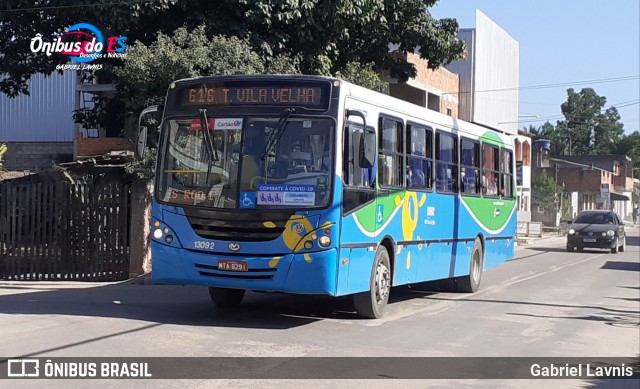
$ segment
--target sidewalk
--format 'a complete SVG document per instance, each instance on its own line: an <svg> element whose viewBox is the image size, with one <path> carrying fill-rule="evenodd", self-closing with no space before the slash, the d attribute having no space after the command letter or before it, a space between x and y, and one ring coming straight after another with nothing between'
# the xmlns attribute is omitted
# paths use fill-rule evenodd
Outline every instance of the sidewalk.
<svg viewBox="0 0 640 389"><path fill-rule="evenodd" d="M545 243L554 244L562 242L566 242L566 233L562 233L554 232L544 231L541 236L516 236L516 247L530 246L536 244L541 244ZM630 230L638 230L639 226L638 224L634 225L633 222L625 221L625 228L628 235Z"/></svg>
<svg viewBox="0 0 640 389"><path fill-rule="evenodd" d="M553 244L565 241L566 239L566 234L560 234L556 232L543 232L541 236L517 236L516 241L516 247L530 246L535 244L548 243Z"/></svg>

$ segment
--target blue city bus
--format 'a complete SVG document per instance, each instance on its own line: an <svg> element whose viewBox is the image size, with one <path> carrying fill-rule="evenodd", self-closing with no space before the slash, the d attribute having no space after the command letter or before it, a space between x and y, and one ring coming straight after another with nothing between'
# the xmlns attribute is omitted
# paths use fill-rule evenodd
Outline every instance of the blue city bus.
<svg viewBox="0 0 640 389"><path fill-rule="evenodd" d="M335 296L352 295L357 314L376 319L383 315L392 286L450 278L458 291L476 292L483 271L513 257L516 227L513 140L506 134L476 125L334 78L296 75L236 75L186 79L173 82L168 90L161 125L152 207L152 278L155 283L206 285L213 301L220 307L239 306L247 290Z"/></svg>

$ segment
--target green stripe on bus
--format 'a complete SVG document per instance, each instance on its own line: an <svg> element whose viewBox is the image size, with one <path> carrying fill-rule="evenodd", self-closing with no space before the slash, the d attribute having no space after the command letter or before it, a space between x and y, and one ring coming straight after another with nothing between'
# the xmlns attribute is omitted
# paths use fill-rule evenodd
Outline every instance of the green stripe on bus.
<svg viewBox="0 0 640 389"><path fill-rule="evenodd" d="M481 139L483 142L501 147L505 146L503 141L502 140L496 133L490 131L486 131L482 136Z"/></svg>
<svg viewBox="0 0 640 389"><path fill-rule="evenodd" d="M480 224L485 228L491 230L499 230L508 222L514 207L515 207L515 200L513 199L486 198L474 197L462 197L462 201L463 201Z"/></svg>

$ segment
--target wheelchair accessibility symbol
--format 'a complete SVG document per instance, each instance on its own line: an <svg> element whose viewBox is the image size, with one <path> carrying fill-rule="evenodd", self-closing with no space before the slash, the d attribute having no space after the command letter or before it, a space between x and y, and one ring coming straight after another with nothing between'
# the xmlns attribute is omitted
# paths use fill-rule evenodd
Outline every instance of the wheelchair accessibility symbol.
<svg viewBox="0 0 640 389"><path fill-rule="evenodd" d="M383 205L379 205L377 206L376 217L376 223L379 224L383 224L384 218L384 207Z"/></svg>
<svg viewBox="0 0 640 389"><path fill-rule="evenodd" d="M240 208L255 208L256 204L256 196L255 192L241 192L240 204Z"/></svg>

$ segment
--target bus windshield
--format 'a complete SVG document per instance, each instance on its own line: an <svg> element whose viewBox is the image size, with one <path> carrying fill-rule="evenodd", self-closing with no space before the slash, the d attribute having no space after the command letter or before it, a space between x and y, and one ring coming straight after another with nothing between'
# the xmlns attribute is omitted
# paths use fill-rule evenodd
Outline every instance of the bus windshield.
<svg viewBox="0 0 640 389"><path fill-rule="evenodd" d="M302 208L327 206L330 197L332 166L334 121L326 118L289 118L286 114L279 117L255 117L229 118L209 117L207 122L198 118L178 119L166 119L164 124L160 168L157 174L157 185L156 194L159 201L181 205L187 205L211 208L251 209L278 208ZM208 124L208 137L203 128L203 124Z"/></svg>

